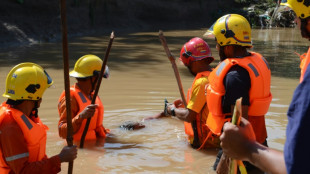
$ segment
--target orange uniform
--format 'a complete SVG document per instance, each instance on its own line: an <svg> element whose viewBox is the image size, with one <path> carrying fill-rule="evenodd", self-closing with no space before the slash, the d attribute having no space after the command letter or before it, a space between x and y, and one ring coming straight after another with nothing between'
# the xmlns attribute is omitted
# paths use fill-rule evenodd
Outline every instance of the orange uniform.
<svg viewBox="0 0 310 174"><path fill-rule="evenodd" d="M77 85L73 85L70 89L71 104L72 116L73 136L74 141L79 141L81 138L87 119L83 119L79 118L79 113L82 112L85 107L91 104L91 100L79 89ZM109 130L104 128L102 124L103 118L104 109L101 101L99 97L97 97L95 104L99 105L98 106L91 120L88 131L86 135L85 140L94 140L98 137L105 138ZM65 92L63 92L59 99L58 109L60 117L60 119L58 124L59 136L66 139L67 133L66 107L65 96Z"/></svg>
<svg viewBox="0 0 310 174"><path fill-rule="evenodd" d="M210 112L207 120L207 124L213 133L219 135L221 132L223 125L225 121L228 121L232 118L226 118L222 111L222 98L225 93L225 89L223 81L227 73L233 65L238 65L242 67L247 70L250 76L251 82L251 87L249 91L250 103L248 110L248 119L252 125L258 142L263 143L267 137L267 133L265 125L265 120L264 116L267 112L272 99L272 96L270 92L270 87L271 73L268 65L265 59L261 55L257 53L251 52L251 55L243 58L230 58L226 59L219 65L216 68L209 76L210 84L207 89L207 102Z"/></svg>
<svg viewBox="0 0 310 174"><path fill-rule="evenodd" d="M192 110L199 114L196 115L197 132L199 139L200 146L202 145L205 147L218 147L219 145L219 141L218 139L213 137L210 131L206 125L206 122L209 111L207 105L206 106L205 93L205 87L208 83L208 77L210 73L210 71L203 71L205 72L198 73L195 78L192 84L192 87L188 89L187 98L187 108ZM188 139L191 145L194 141L194 134L193 129L191 123L185 122L184 123L185 128L185 132L188 136Z"/></svg>
<svg viewBox="0 0 310 174"><path fill-rule="evenodd" d="M31 119L18 110L10 107L10 106L4 103L0 107L0 174L12 174L16 173L31 174L42 174L40 173L52 174L60 172L61 163L60 159L58 155L48 158L45 153L46 143L46 134L47 126L43 125L39 118L32 117Z"/></svg>

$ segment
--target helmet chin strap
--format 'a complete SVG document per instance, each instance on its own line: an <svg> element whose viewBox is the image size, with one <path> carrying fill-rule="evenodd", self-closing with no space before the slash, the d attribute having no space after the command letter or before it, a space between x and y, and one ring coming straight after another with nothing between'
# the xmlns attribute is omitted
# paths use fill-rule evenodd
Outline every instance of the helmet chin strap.
<svg viewBox="0 0 310 174"><path fill-rule="evenodd" d="M33 110L32 108L32 110L30 114L30 117L34 116L36 119L38 116L38 104L39 100L33 102L35 103Z"/></svg>

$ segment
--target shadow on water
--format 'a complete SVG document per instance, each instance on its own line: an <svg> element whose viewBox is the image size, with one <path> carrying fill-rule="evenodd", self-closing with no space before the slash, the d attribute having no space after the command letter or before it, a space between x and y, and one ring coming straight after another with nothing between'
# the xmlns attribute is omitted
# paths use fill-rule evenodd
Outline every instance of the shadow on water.
<svg viewBox="0 0 310 174"><path fill-rule="evenodd" d="M301 38L298 30L294 29L254 29L252 33L253 43L253 51L259 52L266 58L269 63L273 76L291 78L298 78L300 73L299 66L299 59L297 53L300 55L307 51L306 40ZM160 65L168 60L160 57L167 57L158 38L158 31L153 32L133 33L115 33L115 37L109 57L108 64L116 70L122 70L138 68L142 66L147 66ZM32 45L8 50L4 49L0 50L0 67L10 67L22 62L34 62L39 64L45 68L63 69L62 48L62 42L56 43L48 43ZM109 39L108 32L105 36L91 35L91 36L69 39L69 49L70 69L72 69L76 60L85 54L95 54L104 59L106 49ZM164 31L169 48L175 57L179 58L179 51L183 44L190 39L188 32L193 35L192 30L183 30L181 31ZM215 48L216 44L214 40L206 40L212 49L213 55L216 59L212 65L216 66L218 59L218 54ZM179 66L181 75L191 76L188 71L184 66ZM202 36L203 30L196 31L197 36Z"/></svg>
<svg viewBox="0 0 310 174"><path fill-rule="evenodd" d="M158 59L159 56L166 56L161 45L157 32L150 32L148 33L120 33L122 34L115 33L115 38L110 53L108 62L113 68L117 70L128 67L123 65L130 65L131 68L138 68L139 66L159 64L168 61L165 59ZM63 60L62 55L62 43L46 43L40 44L14 48L15 49L4 49L0 50L0 67L10 67L22 62L33 62L39 64L45 68L62 69ZM69 40L69 61L70 68L73 68L74 64L77 59L85 54L95 54L103 59L105 55L105 51L107 47L109 39L109 34L105 36L92 36L77 38ZM171 45L171 50L178 58L179 49L182 45L181 44L189 40L189 36L166 36L169 45ZM176 47L172 45L181 45ZM178 30L173 33L178 33Z"/></svg>

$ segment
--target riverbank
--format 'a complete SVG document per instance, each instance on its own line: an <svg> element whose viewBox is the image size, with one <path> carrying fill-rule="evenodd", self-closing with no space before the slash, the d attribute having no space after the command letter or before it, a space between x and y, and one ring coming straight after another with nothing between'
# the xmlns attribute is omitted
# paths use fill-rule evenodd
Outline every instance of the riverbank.
<svg viewBox="0 0 310 174"><path fill-rule="evenodd" d="M201 0L197 0L189 2L184 0L173 0L169 1L161 0L154 1L146 0L91 0L87 1L79 0L67 0L67 15L68 35L69 37L88 35L88 34L110 32L113 30L117 32L134 32L163 30L176 29L182 30L187 29L208 28L222 13L226 13L224 9L232 9L230 8L238 5L228 0L207 2ZM2 0L0 3L0 46L1 48L39 43L51 42L61 40L61 25L59 1L16 0Z"/></svg>

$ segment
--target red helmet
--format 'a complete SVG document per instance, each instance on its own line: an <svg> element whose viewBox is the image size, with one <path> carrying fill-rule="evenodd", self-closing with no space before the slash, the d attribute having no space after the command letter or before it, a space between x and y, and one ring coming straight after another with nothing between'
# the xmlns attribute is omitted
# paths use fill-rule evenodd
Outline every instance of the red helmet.
<svg viewBox="0 0 310 174"><path fill-rule="evenodd" d="M211 51L208 44L202 39L198 37L196 37L192 39L186 43L185 43L181 50L179 59L185 64L183 65L189 66L189 65L192 61L196 61L201 60L206 58L210 58L210 64L214 59L212 56Z"/></svg>

